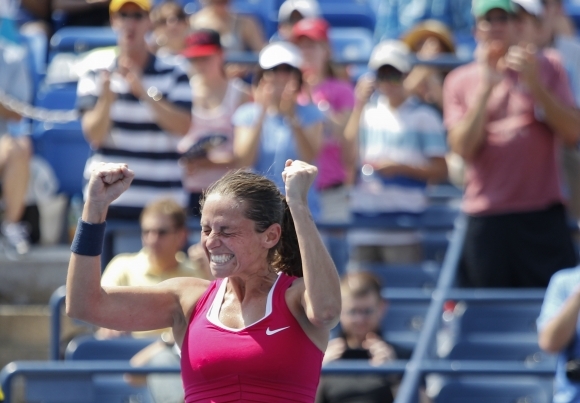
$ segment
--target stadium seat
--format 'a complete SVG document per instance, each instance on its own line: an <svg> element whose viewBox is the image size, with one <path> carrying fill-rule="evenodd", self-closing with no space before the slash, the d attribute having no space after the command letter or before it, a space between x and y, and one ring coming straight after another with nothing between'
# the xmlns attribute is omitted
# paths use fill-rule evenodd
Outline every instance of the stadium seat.
<svg viewBox="0 0 580 403"><path fill-rule="evenodd" d="M382 334L385 339L392 343L411 349L415 346L422 328L429 304L429 301L390 301L387 313L382 322L381 327Z"/></svg>
<svg viewBox="0 0 580 403"><path fill-rule="evenodd" d="M320 7L322 15L332 27L356 27L365 28L374 32L376 20L376 17L372 9L369 4L359 4L352 2L334 1L336 2L326 2L320 3Z"/></svg>
<svg viewBox="0 0 580 403"><path fill-rule="evenodd" d="M365 28L355 27L330 27L328 34L334 60L339 63L354 63L362 61L366 64L366 62L370 56L373 48L373 32Z"/></svg>
<svg viewBox="0 0 580 403"><path fill-rule="evenodd" d="M461 340L454 345L449 353L441 358L452 360L472 360L511 361L518 361L532 364L537 363L552 363L555 365L556 357L543 352L538 345L536 337L525 337L521 335L515 335L515 337L508 337L504 335L491 335L487 334L480 337L473 336L468 340Z"/></svg>
<svg viewBox="0 0 580 403"><path fill-rule="evenodd" d="M465 336L475 333L529 333L536 334L536 320L539 315L541 307L541 301L531 302L505 302L501 303L493 302L476 302L472 301L467 303L463 306L459 305L455 310L459 325L458 329L461 336Z"/></svg>
<svg viewBox="0 0 580 403"><path fill-rule="evenodd" d="M57 31L52 37L50 41L50 54L66 52L73 53L81 53L95 48L112 46L116 45L117 40L116 35L110 27L64 27Z"/></svg>
<svg viewBox="0 0 580 403"><path fill-rule="evenodd" d="M79 123L76 122L65 126L53 126L49 124L42 124L45 130L41 132L35 132L32 137L35 154L42 156L52 167L59 182L59 193L64 193L70 196L82 193L84 167L90 152L90 148L83 136Z"/></svg>
<svg viewBox="0 0 580 403"><path fill-rule="evenodd" d="M141 350L156 340L156 338L143 338L121 337L110 339L98 339L91 335L85 335L74 338L68 345L65 351L65 360L128 360Z"/></svg>
<svg viewBox="0 0 580 403"><path fill-rule="evenodd" d="M528 376L498 377L486 376L479 377L447 377L443 378L441 388L439 392L433 399L433 403L550 403L552 400L552 380L550 379Z"/></svg>
<svg viewBox="0 0 580 403"><path fill-rule="evenodd" d="M383 287L394 288L400 287L409 288L416 288L433 289L436 285L437 280L439 273L439 266L435 264L424 263L417 265L391 265L373 264L363 267L366 271L367 269L379 278Z"/></svg>

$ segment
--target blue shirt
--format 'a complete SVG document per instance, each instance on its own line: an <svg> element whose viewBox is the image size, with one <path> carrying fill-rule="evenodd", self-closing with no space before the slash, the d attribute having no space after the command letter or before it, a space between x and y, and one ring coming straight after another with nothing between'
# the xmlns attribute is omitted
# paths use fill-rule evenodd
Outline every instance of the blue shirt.
<svg viewBox="0 0 580 403"><path fill-rule="evenodd" d="M20 101L30 103L32 98L32 81L26 60L26 49L22 47L0 40L0 80L0 90L10 96L15 98ZM26 124L22 121L18 122L14 121L9 122L8 120L0 118L0 136L9 132L13 135L20 135L25 128Z"/></svg>
<svg viewBox="0 0 580 403"><path fill-rule="evenodd" d="M552 319L559 313L568 298L580 284L580 266L575 268L560 270L553 275L546 291L540 315L537 321L538 332ZM569 381L566 376L565 367L566 361L571 358L580 358L580 321L578 321L574 338L569 347L560 352L558 356L554 390L554 403L565 403L580 402L580 383L574 383Z"/></svg>
<svg viewBox="0 0 580 403"><path fill-rule="evenodd" d="M257 157L252 169L258 173L264 175L275 183L283 194L285 189L282 174L287 159L295 160L300 159L295 138L290 126L282 115L276 114L266 114L262 127ZM248 103L239 107L232 119L233 125L237 127L252 127L260 116L261 106L256 103ZM306 128L324 120L324 115L313 105L296 105L296 115L302 127ZM319 216L318 195L312 187L308 196L310 209L315 219Z"/></svg>

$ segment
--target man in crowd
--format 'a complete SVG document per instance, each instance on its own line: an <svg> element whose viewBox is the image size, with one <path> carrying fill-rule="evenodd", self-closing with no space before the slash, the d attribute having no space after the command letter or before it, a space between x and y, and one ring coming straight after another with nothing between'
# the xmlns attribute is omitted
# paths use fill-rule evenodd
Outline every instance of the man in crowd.
<svg viewBox="0 0 580 403"><path fill-rule="evenodd" d="M188 132L191 122L191 91L187 74L179 67L149 53L145 37L151 28L149 16L151 5L149 0L113 0L110 4L111 25L118 35L118 55L112 60L105 60L80 79L78 87L78 107L83 114L82 125L84 133L94 152L87 162L84 176L88 179L94 166L102 162L127 162L135 172L135 178L129 190L119 197L109 209L108 218L137 219L144 205L162 196L170 196L183 205L187 204L181 183L181 176L176 148L179 138Z"/></svg>
<svg viewBox="0 0 580 403"><path fill-rule="evenodd" d="M566 365L567 361L580 358L580 333L578 329L578 318L580 314L580 267L558 271L551 279L545 295L540 315L537 321L539 340L539 345L542 349L551 354L559 354L557 363L554 390L554 403L571 403L580 401L580 383L568 379L566 372Z"/></svg>
<svg viewBox="0 0 580 403"><path fill-rule="evenodd" d="M562 143L574 146L579 139L580 123L565 71L557 59L547 57L533 44L522 42L522 26L518 23L512 2L505 0L476 0L473 7L476 23L476 61L449 74L444 84L444 110L450 148L463 157L467 164L466 183L463 208L469 218L460 274L463 285L477 287L545 287L553 273L562 268L575 266L577 258L567 225L556 156L557 147Z"/></svg>

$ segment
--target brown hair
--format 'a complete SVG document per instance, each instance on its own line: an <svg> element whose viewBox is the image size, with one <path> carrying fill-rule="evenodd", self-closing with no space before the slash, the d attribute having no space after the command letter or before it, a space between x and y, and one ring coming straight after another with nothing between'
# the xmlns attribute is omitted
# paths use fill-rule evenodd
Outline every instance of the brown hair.
<svg viewBox="0 0 580 403"><path fill-rule="evenodd" d="M352 272L345 275L342 279L340 285L342 297L346 296L354 298L358 298L366 296L370 294L374 294L381 298L382 298L381 291L382 287L378 278L370 272L361 271L359 272Z"/></svg>
<svg viewBox="0 0 580 403"><path fill-rule="evenodd" d="M180 20L184 21L187 19L187 15L180 4L174 1L166 1L154 8L151 12L150 17L154 27L156 27L164 23L166 19L173 16Z"/></svg>
<svg viewBox="0 0 580 403"><path fill-rule="evenodd" d="M148 204L143 210L140 216L140 223L142 222L145 216L156 215L160 215L169 216L172 221L175 228L179 230L186 227L186 212L175 200L167 198L165 199L160 199Z"/></svg>
<svg viewBox="0 0 580 403"><path fill-rule="evenodd" d="M246 205L244 216L255 222L255 230L261 234L273 224L280 224L282 231L280 239L276 246L270 249L268 257L269 261L275 269L288 275L302 277L302 264L297 237L292 216L284 196L280 192L276 185L270 180L263 176L243 170L236 170L228 173L205 190L200 201L200 210L202 210L206 199L213 193L232 197Z"/></svg>

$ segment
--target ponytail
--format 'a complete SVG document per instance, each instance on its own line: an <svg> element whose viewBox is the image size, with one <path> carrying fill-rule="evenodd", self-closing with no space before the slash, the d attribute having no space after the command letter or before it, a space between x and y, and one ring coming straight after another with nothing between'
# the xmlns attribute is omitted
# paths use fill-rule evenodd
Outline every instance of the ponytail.
<svg viewBox="0 0 580 403"><path fill-rule="evenodd" d="M290 276L303 277L302 266L302 262L297 235L294 224L293 218L288 205L286 201L285 196L281 195L283 210L283 214L281 226L282 231L280 239L276 247L274 258L272 263L277 270Z"/></svg>

